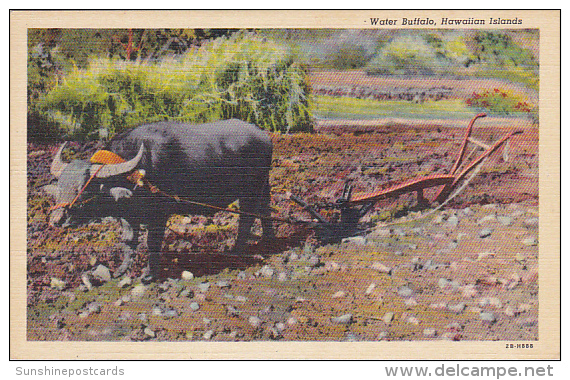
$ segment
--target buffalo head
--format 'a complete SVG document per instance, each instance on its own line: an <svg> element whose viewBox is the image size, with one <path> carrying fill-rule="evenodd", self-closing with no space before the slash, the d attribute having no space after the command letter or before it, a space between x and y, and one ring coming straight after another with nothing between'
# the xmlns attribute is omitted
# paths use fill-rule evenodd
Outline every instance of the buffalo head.
<svg viewBox="0 0 570 380"><path fill-rule="evenodd" d="M135 169L142 157L144 150L144 145L141 146L136 156L132 160L114 164L94 164L87 160L73 160L67 163L62 160L62 151L67 143L63 143L57 152L50 169L51 174L57 178L57 183L43 187L45 191L56 199L56 205L51 210L49 217L49 226L59 226L66 225L71 222L74 216L77 217L81 214L77 212L87 200L102 196L115 201L133 195L127 188L109 186L110 181L104 181L131 171Z"/></svg>

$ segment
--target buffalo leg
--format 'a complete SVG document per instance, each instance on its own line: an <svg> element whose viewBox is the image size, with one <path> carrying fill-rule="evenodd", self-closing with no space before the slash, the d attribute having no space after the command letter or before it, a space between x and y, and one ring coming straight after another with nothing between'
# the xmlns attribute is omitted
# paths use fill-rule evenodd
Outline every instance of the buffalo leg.
<svg viewBox="0 0 570 380"><path fill-rule="evenodd" d="M267 217L271 217L270 200L270 189L269 180L267 180L264 188L263 195L261 199L260 210L261 215ZM265 242L269 242L275 239L275 234L272 220L268 219L263 219L261 220L263 232L263 239Z"/></svg>
<svg viewBox="0 0 570 380"><path fill-rule="evenodd" d="M160 259L163 240L165 232L166 220L159 222L150 223L148 226L148 234L147 241L149 266L148 264L149 275L158 280L160 276Z"/></svg>

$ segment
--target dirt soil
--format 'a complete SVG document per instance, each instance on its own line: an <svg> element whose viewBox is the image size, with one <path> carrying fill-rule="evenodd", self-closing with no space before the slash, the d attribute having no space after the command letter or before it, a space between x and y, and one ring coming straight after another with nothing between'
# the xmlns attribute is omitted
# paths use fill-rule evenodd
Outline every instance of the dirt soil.
<svg viewBox="0 0 570 380"><path fill-rule="evenodd" d="M458 196L440 210L415 208L415 194L378 202L362 221L366 230L361 235L330 244L319 244L312 230L285 224L278 225L278 239L269 248L251 241L249 256L234 256L229 252L236 235L237 216L220 212L213 217L173 216L163 249L164 280L145 285L138 279L146 262L146 241L142 234L136 260L125 276L113 279L112 275L121 262L120 226L117 220L106 218L75 229L63 230L48 228L45 215L52 202L40 189L52 180L48 168L57 146L28 145L28 278L27 339L34 340L127 341L177 341L200 340L225 341L278 340L326 341L477 340L538 340L538 130L526 126L524 134L512 139L507 163L500 150L487 161L481 171ZM341 130L329 124L319 125L315 134L274 135L275 152L271 174L273 215L308 219L308 215L288 198L291 193L320 206L324 215L334 220L339 213L325 208L340 196L345 180L351 180L356 193L365 193L412 178L449 171L456 156L465 124L455 126L389 124L383 125L345 125ZM495 141L509 129L484 127L475 129L473 136L483 141ZM82 149L71 143L77 157L88 157L98 148L92 145Z"/></svg>

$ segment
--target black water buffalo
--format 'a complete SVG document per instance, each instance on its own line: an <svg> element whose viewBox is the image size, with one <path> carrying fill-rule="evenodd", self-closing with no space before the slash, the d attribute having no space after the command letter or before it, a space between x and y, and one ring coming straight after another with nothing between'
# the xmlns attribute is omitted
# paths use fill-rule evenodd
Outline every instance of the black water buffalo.
<svg viewBox="0 0 570 380"><path fill-rule="evenodd" d="M216 210L180 201L184 199L220 207L225 207L238 199L241 212L269 215L270 190L269 185L269 173L272 157L272 142L266 133L252 124L234 119L198 125L165 122L143 125L117 136L108 143L106 149L126 160L121 163L101 165L85 160L74 160L68 163L62 161L61 154L65 144L60 147L51 166L51 172L58 180L56 185L47 186L45 190L56 198L57 204L51 211L49 221L50 226L65 226L107 216L118 217L122 222L125 257L123 263L115 274L119 274L128 268L131 251L136 248L139 224L146 224L148 229L149 270L154 279L158 274L160 253L167 220L173 214L212 214ZM233 250L241 253L251 232L254 217L250 215L240 215L237 239ZM143 174L147 182L171 197L151 192L147 186L137 186L126 178L135 171ZM270 239L275 235L270 220L262 219L264 239Z"/></svg>

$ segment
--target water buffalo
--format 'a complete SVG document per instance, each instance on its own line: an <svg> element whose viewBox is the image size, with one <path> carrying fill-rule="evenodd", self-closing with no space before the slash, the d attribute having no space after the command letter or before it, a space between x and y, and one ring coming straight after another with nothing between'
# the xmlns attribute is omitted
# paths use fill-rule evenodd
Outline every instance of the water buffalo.
<svg viewBox="0 0 570 380"><path fill-rule="evenodd" d="M125 256L123 263L115 274L120 274L128 268L131 251L136 248L139 224L146 224L148 229L147 241L149 257L148 273L154 278L158 276L160 253L167 220L173 214L212 214L215 210L179 201L186 199L223 208L238 199L240 211L268 216L270 198L269 173L272 157L272 143L268 135L256 126L243 121L234 119L198 125L169 122L162 122L143 125L116 136L107 145L106 150L114 153L124 159L121 163L101 165L87 160L74 160L65 164L61 156L65 144L60 147L51 166L51 172L58 180L56 185L46 186L45 190L56 198L56 206L52 208L49 218L50 226L65 226L107 216L119 218L122 224ZM245 244L250 235L254 216L241 214L234 251L243 252ZM150 191L148 186L137 186L126 178L135 171L143 174L148 182L163 192L181 198L167 197ZM275 235L270 220L262 219L264 239L270 239Z"/></svg>

